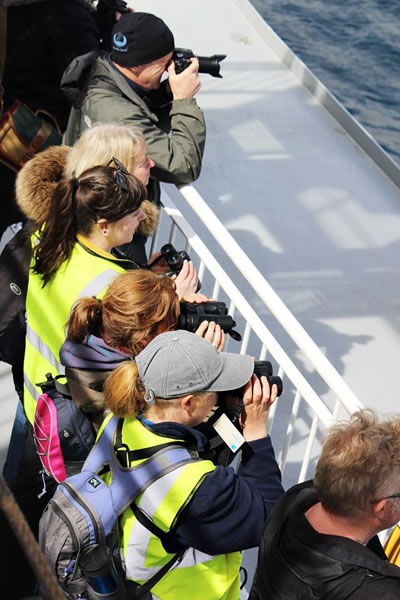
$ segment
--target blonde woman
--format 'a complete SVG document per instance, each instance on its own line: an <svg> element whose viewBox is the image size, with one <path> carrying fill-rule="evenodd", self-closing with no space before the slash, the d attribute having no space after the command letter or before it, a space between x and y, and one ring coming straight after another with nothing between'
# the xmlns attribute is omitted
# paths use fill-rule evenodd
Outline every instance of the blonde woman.
<svg viewBox="0 0 400 600"><path fill-rule="evenodd" d="M149 184L150 170L154 163L147 157L145 143L141 133L137 128L110 124L98 124L86 130L73 147L63 146L54 146L37 155L25 165L18 175L16 185L16 198L20 211L39 228L47 219L51 195L59 181L64 178L78 177L89 168L99 165L107 166L115 156L127 169L133 175L146 186ZM141 265L147 262L144 246L146 236L151 235L157 227L158 209L155 203L145 200L141 206L147 218L141 223L134 242L124 246L123 250L127 257Z"/></svg>
<svg viewBox="0 0 400 600"><path fill-rule="evenodd" d="M134 468L140 461L136 450L147 450L153 453L170 443L184 445L191 453L191 461L151 483L119 519L120 547L129 586L146 582L176 553L183 553L183 558L176 568L172 568L151 590L153 596L165 600L185 599L200 600L238 600L240 591L239 571L241 562L240 551L258 545L262 534L265 519L283 491L270 437L266 432L266 422L270 407L276 398L276 385L271 390L265 376L260 380L253 374L254 362L250 356L219 352L202 338L186 331L174 331L160 334L150 342L134 361L123 362L107 379L105 390L106 404L113 414L124 419L118 444L126 452L118 455L125 468ZM245 442L242 448L242 461L236 474L233 469L217 466L207 460L199 460L199 454L208 440L196 428L216 406L219 392L224 392L244 386L242 419ZM143 513L152 523L151 533L141 517Z"/></svg>

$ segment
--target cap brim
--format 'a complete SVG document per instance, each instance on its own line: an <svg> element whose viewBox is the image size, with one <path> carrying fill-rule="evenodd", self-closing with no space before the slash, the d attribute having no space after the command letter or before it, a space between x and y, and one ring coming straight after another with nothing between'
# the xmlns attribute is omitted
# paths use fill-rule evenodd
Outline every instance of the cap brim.
<svg viewBox="0 0 400 600"><path fill-rule="evenodd" d="M222 352L221 355L223 357L224 363L223 368L219 376L215 379L211 385L207 387L207 391L221 392L224 391L234 390L243 386L249 381L254 371L254 361L251 356Z"/></svg>

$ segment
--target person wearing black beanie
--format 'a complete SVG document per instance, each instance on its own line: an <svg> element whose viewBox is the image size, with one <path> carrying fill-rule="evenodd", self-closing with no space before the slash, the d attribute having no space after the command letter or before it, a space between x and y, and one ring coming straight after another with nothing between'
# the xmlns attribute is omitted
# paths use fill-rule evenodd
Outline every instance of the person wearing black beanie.
<svg viewBox="0 0 400 600"><path fill-rule="evenodd" d="M189 67L177 75L172 57L175 46L174 36L166 23L157 16L142 12L124 13L112 29L111 53L95 57L86 55L74 60L63 76L62 89L72 101L73 106L64 140L65 144L72 145L85 129L95 123L117 122L121 124L136 125L142 130L147 147L147 154L154 163L148 189L149 199L159 202L159 181L180 185L192 183L200 174L206 134L204 116L194 97L199 90L201 85L198 73L198 60L192 57ZM166 71L168 76L161 80Z"/></svg>
<svg viewBox="0 0 400 600"><path fill-rule="evenodd" d="M112 59L114 63L124 67L131 67L148 64L174 51L175 45L173 34L166 24L161 19L154 15L146 13L135 12L135 13L125 13L114 26L112 33Z"/></svg>
<svg viewBox="0 0 400 600"><path fill-rule="evenodd" d="M151 14L137 12L139 13L127 13L123 15L113 28L112 35L112 45L111 60L124 76L146 90L159 89L162 75L170 64L175 46L174 38L172 32L161 19Z"/></svg>

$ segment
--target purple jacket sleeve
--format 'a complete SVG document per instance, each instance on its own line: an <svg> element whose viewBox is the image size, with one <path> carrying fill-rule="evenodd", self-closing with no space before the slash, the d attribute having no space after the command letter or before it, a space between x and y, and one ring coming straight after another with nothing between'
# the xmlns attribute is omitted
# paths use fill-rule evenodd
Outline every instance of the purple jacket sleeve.
<svg viewBox="0 0 400 600"><path fill-rule="evenodd" d="M236 475L233 469L219 466L213 472L206 476L190 503L183 512L165 548L169 552L176 552L182 547L193 547L209 554L221 554L249 548L259 545L266 517L283 492L280 470L276 462L270 436L245 444L242 454L242 462Z"/></svg>

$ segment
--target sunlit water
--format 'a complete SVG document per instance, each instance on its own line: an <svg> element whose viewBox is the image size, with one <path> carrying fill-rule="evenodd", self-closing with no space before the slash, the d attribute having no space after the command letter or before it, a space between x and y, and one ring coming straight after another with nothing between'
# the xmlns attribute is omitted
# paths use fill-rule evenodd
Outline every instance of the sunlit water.
<svg viewBox="0 0 400 600"><path fill-rule="evenodd" d="M352 114L374 137L396 162L400 164L400 126L399 113L400 91L400 0L363 0L356 2L345 2L341 0L251 0L253 5L267 22Z"/></svg>

